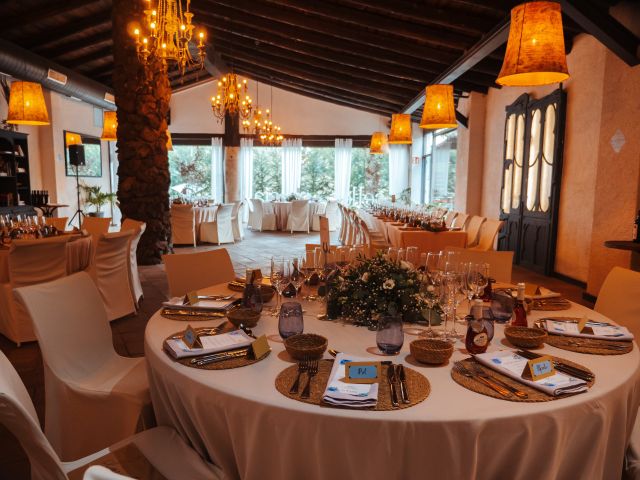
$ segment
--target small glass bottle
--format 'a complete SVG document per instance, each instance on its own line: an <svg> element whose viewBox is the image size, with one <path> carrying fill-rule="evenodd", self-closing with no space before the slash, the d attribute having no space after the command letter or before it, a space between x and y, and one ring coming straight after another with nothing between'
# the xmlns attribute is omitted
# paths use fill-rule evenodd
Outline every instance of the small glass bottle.
<svg viewBox="0 0 640 480"><path fill-rule="evenodd" d="M484 289L483 294L481 298L483 302L491 302L492 298L492 283L495 283L495 279L491 278L489 278L486 286Z"/></svg>
<svg viewBox="0 0 640 480"><path fill-rule="evenodd" d="M468 327L465 341L465 345L468 352L475 355L476 354L484 353L487 349L489 342L489 337L486 325L483 318L483 309L482 300L475 299L471 309L471 314L468 318Z"/></svg>
<svg viewBox="0 0 640 480"><path fill-rule="evenodd" d="M243 294L242 305L244 308L248 308L256 312L260 313L263 308L261 289L261 274L259 275L259 270L246 269L246 279L245 288Z"/></svg>
<svg viewBox="0 0 640 480"><path fill-rule="evenodd" d="M512 324L514 326L521 326L528 327L527 317L525 305L524 303L525 299L525 283L517 283L517 297L516 304L513 311Z"/></svg>

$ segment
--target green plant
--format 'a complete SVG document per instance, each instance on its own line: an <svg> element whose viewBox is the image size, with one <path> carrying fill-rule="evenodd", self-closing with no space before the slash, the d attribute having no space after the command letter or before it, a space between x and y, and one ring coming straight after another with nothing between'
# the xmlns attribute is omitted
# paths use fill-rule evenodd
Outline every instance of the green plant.
<svg viewBox="0 0 640 480"><path fill-rule="evenodd" d="M102 211L102 207L107 204L113 203L116 198L116 193L108 193L102 192L101 187L97 185L91 185L81 184L80 187L85 195L84 203L95 207L95 211L99 213Z"/></svg>

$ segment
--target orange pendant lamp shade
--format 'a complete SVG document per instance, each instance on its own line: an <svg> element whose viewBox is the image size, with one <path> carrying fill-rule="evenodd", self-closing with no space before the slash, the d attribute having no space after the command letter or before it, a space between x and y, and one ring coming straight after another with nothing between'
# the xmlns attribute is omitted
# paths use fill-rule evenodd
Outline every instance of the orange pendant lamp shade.
<svg viewBox="0 0 640 480"><path fill-rule="evenodd" d="M426 87L426 97L420 128L429 129L454 128L457 127L453 94L453 85L431 85Z"/></svg>
<svg viewBox="0 0 640 480"><path fill-rule="evenodd" d="M383 154L387 152L388 148L388 142L387 135L383 132L378 132L373 133L371 138L369 154L373 155L374 154Z"/></svg>
<svg viewBox="0 0 640 480"><path fill-rule="evenodd" d="M569 78L565 52L562 21L561 8L559 3L548 1L538 1L521 4L512 9L510 31L505 55L502 68L496 82L504 86L529 86L544 85L561 82Z"/></svg>
<svg viewBox="0 0 640 480"><path fill-rule="evenodd" d="M101 140L108 141L117 141L117 116L115 111L105 111L103 115L103 131L101 136Z"/></svg>
<svg viewBox="0 0 640 480"><path fill-rule="evenodd" d="M173 151L173 147L171 134L169 130L167 129L166 133L167 135L167 144L166 142L167 151Z"/></svg>
<svg viewBox="0 0 640 480"><path fill-rule="evenodd" d="M393 114L390 132L388 142L390 144L412 144L411 120L411 116L408 114Z"/></svg>
<svg viewBox="0 0 640 480"><path fill-rule="evenodd" d="M27 125L49 125L50 123L41 85L36 83L20 81L15 81L11 83L8 110L7 123Z"/></svg>
<svg viewBox="0 0 640 480"><path fill-rule="evenodd" d="M76 133L68 132L65 133L65 138L66 146L68 147L72 145L82 145L82 140L80 135Z"/></svg>

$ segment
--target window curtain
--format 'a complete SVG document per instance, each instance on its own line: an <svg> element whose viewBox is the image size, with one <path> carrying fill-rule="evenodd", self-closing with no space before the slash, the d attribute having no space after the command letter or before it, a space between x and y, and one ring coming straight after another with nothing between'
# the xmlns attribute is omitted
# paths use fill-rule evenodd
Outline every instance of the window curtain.
<svg viewBox="0 0 640 480"><path fill-rule="evenodd" d="M352 139L335 138L335 164L334 173L335 177L334 188L334 195L336 200L345 202L348 201L351 175L352 151Z"/></svg>
<svg viewBox="0 0 640 480"><path fill-rule="evenodd" d="M397 144L393 144L389 146L389 195L396 195L397 200L401 194L408 187L409 149L408 145Z"/></svg>
<svg viewBox="0 0 640 480"><path fill-rule="evenodd" d="M212 147L211 152L211 197L217 202L222 203L224 200L224 158L223 142L221 137L213 137L211 145Z"/></svg>
<svg viewBox="0 0 640 480"><path fill-rule="evenodd" d="M245 202L242 215L245 222L248 218L248 200L253 198L253 138L241 138L240 143L239 159L240 163L240 172L241 184L240 199Z"/></svg>
<svg viewBox="0 0 640 480"><path fill-rule="evenodd" d="M281 150L282 160L282 176L281 193L286 196L299 191L301 181L302 159L302 139L298 138L292 139L285 139L282 144Z"/></svg>

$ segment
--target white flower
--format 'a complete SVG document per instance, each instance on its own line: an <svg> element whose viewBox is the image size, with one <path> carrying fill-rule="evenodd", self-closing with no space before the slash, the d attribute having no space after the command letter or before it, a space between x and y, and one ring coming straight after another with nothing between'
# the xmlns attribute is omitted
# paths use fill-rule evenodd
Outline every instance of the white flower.
<svg viewBox="0 0 640 480"><path fill-rule="evenodd" d="M392 279L387 279L383 284L383 289L388 290L392 290L395 286L395 281Z"/></svg>
<svg viewBox="0 0 640 480"><path fill-rule="evenodd" d="M411 264L403 260L401 261L400 262L400 267L404 270L410 270L414 267Z"/></svg>
<svg viewBox="0 0 640 480"><path fill-rule="evenodd" d="M368 272L364 272L361 278L362 282L367 283L370 277L370 273Z"/></svg>

